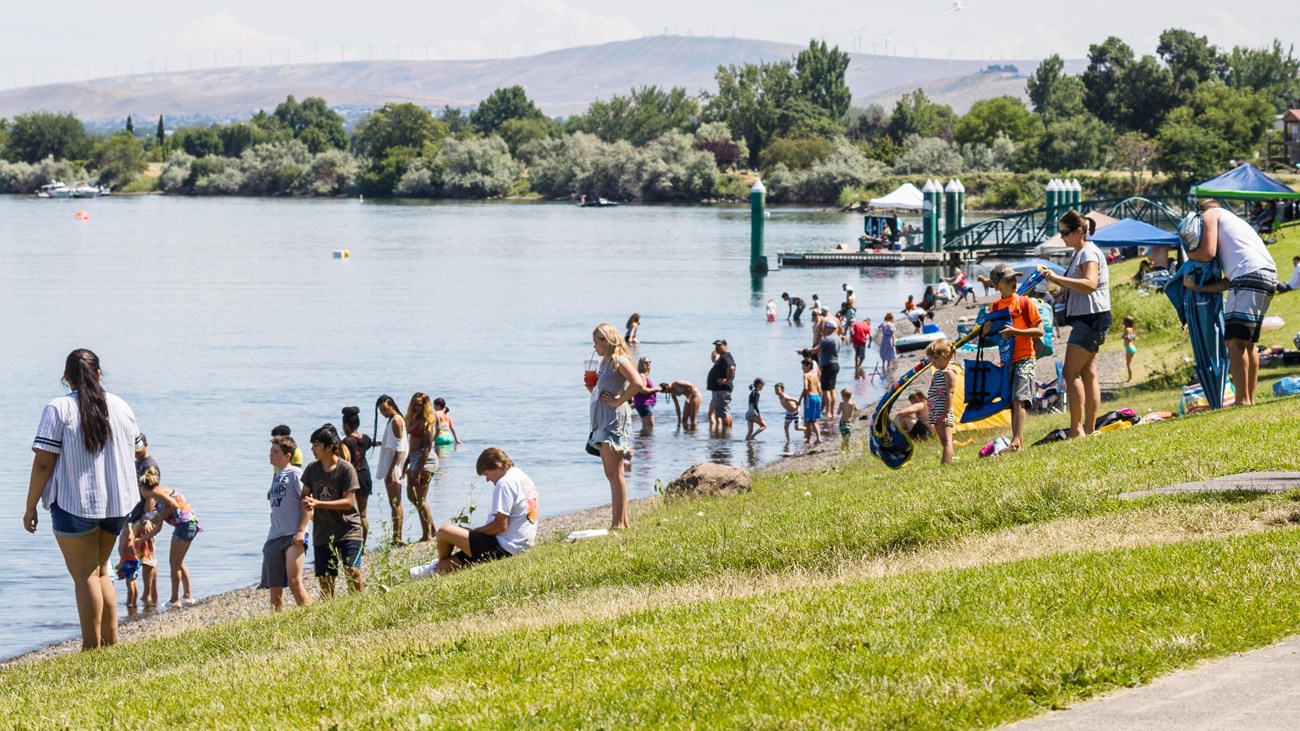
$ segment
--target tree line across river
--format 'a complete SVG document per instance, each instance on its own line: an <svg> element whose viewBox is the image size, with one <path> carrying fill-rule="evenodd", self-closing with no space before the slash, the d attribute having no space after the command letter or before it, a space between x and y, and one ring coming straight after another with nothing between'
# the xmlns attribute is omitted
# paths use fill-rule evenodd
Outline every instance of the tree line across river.
<svg viewBox="0 0 1300 731"><path fill-rule="evenodd" d="M1126 173L1140 187L1149 171L1175 183L1219 171L1232 159L1250 158L1273 134L1276 115L1300 103L1300 60L1277 39L1268 47L1224 50L1186 29L1163 31L1155 54L1140 56L1116 36L1090 47L1088 67L1079 75L1066 75L1061 57L1051 55L1026 80L1029 105L1011 95L981 100L962 116L918 90L901 97L892 109L853 107L845 76L850 55L817 39L792 59L718 67L715 89L693 95L683 88L642 87L592 103L586 112L566 118L548 118L518 85L496 90L473 109L426 109L410 103L386 103L350 130L323 98L287 99L270 112L260 111L246 121L169 129L163 116L138 128L131 117L119 132L93 137L73 114L39 111L0 121L0 192L30 193L52 179L95 179L118 190L200 195L349 195L472 198L536 195L551 198L598 196L619 200L680 201L744 197L751 169L761 171L773 202L843 203L883 192L891 175L941 176L1012 172L1034 182L1064 171L1108 170ZM1009 207L1037 204L1041 199L1039 184L1013 180L985 193L988 204ZM159 177L142 175L150 161L164 164Z"/></svg>

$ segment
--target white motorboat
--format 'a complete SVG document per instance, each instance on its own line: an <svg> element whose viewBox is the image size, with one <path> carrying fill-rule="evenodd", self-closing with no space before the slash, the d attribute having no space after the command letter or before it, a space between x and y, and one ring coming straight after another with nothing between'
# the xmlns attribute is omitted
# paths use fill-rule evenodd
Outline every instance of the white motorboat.
<svg viewBox="0 0 1300 731"><path fill-rule="evenodd" d="M70 197L75 198L93 198L98 197L107 191L104 187L97 185L92 185L87 182L80 182L74 184L70 189Z"/></svg>
<svg viewBox="0 0 1300 731"><path fill-rule="evenodd" d="M41 198L68 198L72 197L72 190L65 183L55 180L41 186L36 195Z"/></svg>

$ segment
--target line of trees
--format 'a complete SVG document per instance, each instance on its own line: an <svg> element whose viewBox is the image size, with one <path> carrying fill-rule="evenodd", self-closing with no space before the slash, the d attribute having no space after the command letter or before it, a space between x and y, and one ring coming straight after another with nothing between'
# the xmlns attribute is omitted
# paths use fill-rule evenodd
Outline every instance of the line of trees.
<svg viewBox="0 0 1300 731"><path fill-rule="evenodd" d="M469 113L449 107L433 112L412 104L386 104L348 133L343 119L320 98L287 99L271 112L258 112L245 122L167 130L161 116L152 134L138 134L131 118L121 132L93 138L73 115L37 111L0 124L0 191L24 192L42 184L45 176L95 175L107 185L131 185L149 161L166 163L157 187L168 193L207 195L335 195L485 197L530 194L559 198L583 195L661 201L744 195L744 171L761 169L774 201L832 202L892 175L947 175L1010 171L1041 177L1072 170L1127 170L1137 185L1144 170L1185 178L1217 172L1231 159L1251 158L1273 132L1274 116L1300 101L1300 61L1278 41L1262 48L1221 49L1188 30L1170 29L1161 34L1155 55L1138 56L1115 36L1090 47L1087 68L1079 75L1066 75L1061 57L1048 57L1026 81L1028 104L1011 95L980 100L964 116L916 91L902 96L890 111L878 106L854 109L845 77L849 55L818 40L789 60L718 67L715 89L695 97L682 88L644 87L594 103L584 112L562 120L545 116L519 85L496 90Z"/></svg>

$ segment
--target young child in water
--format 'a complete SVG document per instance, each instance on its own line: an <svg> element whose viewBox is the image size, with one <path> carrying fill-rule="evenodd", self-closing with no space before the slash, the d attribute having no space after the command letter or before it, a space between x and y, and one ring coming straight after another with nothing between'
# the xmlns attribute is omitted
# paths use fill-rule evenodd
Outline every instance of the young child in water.
<svg viewBox="0 0 1300 731"><path fill-rule="evenodd" d="M838 408L840 418L839 425L839 429L843 439L843 444L847 447L852 430L852 422L856 415L858 410L858 406L852 399L853 391L848 387L841 389L841 402Z"/></svg>
<svg viewBox="0 0 1300 731"><path fill-rule="evenodd" d="M766 425L759 408L759 401L762 389L765 384L762 378L756 378L749 389L748 409L746 415L748 427L747 441L753 440L757 435L766 429ZM757 424L758 429L754 430Z"/></svg>
<svg viewBox="0 0 1300 731"><path fill-rule="evenodd" d="M803 387L800 399L803 403L805 428L805 440L810 446L814 444L820 445L822 441L820 431L819 423L822 413L822 404L819 378L812 361L806 359L801 363L804 370L803 381Z"/></svg>
<svg viewBox="0 0 1300 731"><path fill-rule="evenodd" d="M139 491L142 499L153 499L156 509L144 514L134 530L142 537L146 538L156 534L164 522L174 527L168 555L171 576L171 600L165 605L169 608L177 608L195 603L191 590L190 575L184 559L194 539L202 529L193 509L182 494L159 484L158 469L151 468L139 477Z"/></svg>
<svg viewBox="0 0 1300 731"><path fill-rule="evenodd" d="M799 421L799 403L797 399L793 398L786 393L783 383L777 383L774 387L774 392L782 409L785 410L784 429L787 442L790 437L789 432L792 426L797 431L804 430Z"/></svg>
<svg viewBox="0 0 1300 731"><path fill-rule="evenodd" d="M136 609L139 598L139 585L137 579L139 575L141 563L137 554L131 528L128 524L119 535L118 550L119 560L117 566L117 577L125 581L127 589L127 607L131 612Z"/></svg>
<svg viewBox="0 0 1300 731"><path fill-rule="evenodd" d="M767 322L772 323L776 321L776 313L777 315L776 306L774 300L769 299L766 305L766 318Z"/></svg>
<svg viewBox="0 0 1300 731"><path fill-rule="evenodd" d="M930 408L928 421L934 428L939 438L942 451L942 464L950 464L954 457L953 432L955 421L952 405L952 396L957 376L955 370L951 368L951 361L955 353L954 345L945 338L933 342L926 348L926 353L935 371L928 394Z"/></svg>
<svg viewBox="0 0 1300 731"><path fill-rule="evenodd" d="M1135 319L1133 315L1126 315L1123 322L1124 326L1124 331L1122 336L1125 349L1125 359L1127 371L1127 381L1133 381L1133 372L1132 365L1133 359L1137 351L1135 344L1136 336L1135 325Z"/></svg>

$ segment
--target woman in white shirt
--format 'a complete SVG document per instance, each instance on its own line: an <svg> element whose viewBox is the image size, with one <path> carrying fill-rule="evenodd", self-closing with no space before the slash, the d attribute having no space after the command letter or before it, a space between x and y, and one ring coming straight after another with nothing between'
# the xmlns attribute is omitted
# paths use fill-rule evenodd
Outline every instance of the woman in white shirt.
<svg viewBox="0 0 1300 731"><path fill-rule="evenodd" d="M392 544L399 545L403 542L402 533L404 512L402 502L402 483L404 476L404 468L409 450L409 438L404 418L394 399L385 394L378 398L376 408L388 421L383 432L380 454L374 475L383 480L391 509L392 531Z"/></svg>
<svg viewBox="0 0 1300 731"><path fill-rule="evenodd" d="M83 651L117 643L116 593L106 565L128 515L138 496L134 455L142 441L132 409L120 398L102 390L99 358L92 352L81 348L66 357L63 379L72 392L45 405L32 447L34 454L23 524L28 533L35 533L39 522L36 508L38 501L50 512L53 530L75 588L76 603L83 636Z"/></svg>

